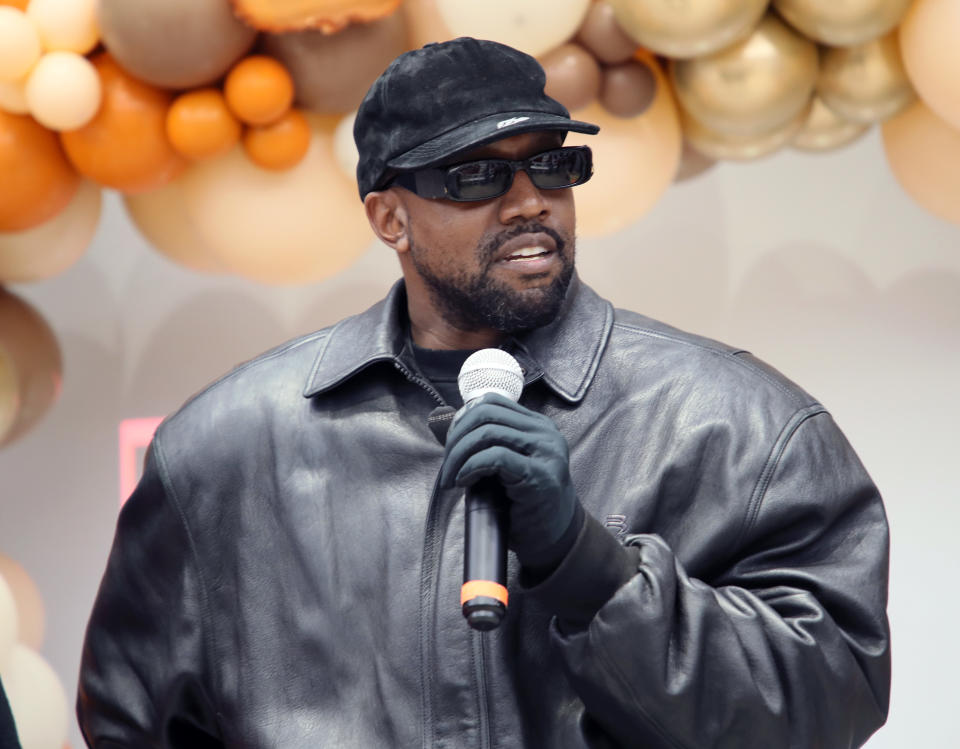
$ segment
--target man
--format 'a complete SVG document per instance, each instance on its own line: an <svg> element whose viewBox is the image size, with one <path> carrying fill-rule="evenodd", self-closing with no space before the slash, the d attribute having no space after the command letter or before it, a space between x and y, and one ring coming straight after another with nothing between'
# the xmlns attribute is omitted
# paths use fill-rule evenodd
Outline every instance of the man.
<svg viewBox="0 0 960 749"><path fill-rule="evenodd" d="M751 355L609 306L574 275L574 189L592 173L589 150L562 148L566 131L596 132L543 93L544 72L532 58L499 44L461 39L404 54L373 85L357 115L358 184L373 230L399 257L403 277L383 303L251 361L195 397L157 431L141 483L121 514L113 550L87 633L77 709L91 746L396 747L848 747L861 745L886 717L890 658L886 618L887 530L881 498L824 407ZM467 627L458 608L463 554L463 492L481 477L495 477L510 506L509 610L499 629L484 634ZM501 346L520 361L526 382L519 404L493 394L472 402L443 433L458 399L455 376L470 350Z"/></svg>

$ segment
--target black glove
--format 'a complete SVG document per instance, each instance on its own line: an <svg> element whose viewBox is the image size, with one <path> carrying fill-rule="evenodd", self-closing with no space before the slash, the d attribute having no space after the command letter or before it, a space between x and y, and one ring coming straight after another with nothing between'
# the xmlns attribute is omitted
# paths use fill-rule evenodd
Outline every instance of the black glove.
<svg viewBox="0 0 960 749"><path fill-rule="evenodd" d="M584 517L570 477L568 445L551 419L496 394L488 394L467 405L452 425L447 436L445 458L440 477L442 486L470 486L483 477L497 477L510 501L510 528L508 544L516 553L522 565L537 567L556 564L573 543Z"/></svg>

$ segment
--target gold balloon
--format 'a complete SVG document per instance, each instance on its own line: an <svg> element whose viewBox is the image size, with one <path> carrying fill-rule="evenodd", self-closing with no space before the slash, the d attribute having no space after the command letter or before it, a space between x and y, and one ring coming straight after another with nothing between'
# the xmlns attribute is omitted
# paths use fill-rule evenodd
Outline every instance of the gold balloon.
<svg viewBox="0 0 960 749"><path fill-rule="evenodd" d="M912 0L773 0L773 5L790 24L811 38L830 46L848 46L862 43L886 34L896 26Z"/></svg>
<svg viewBox="0 0 960 749"><path fill-rule="evenodd" d="M870 124L882 121L902 110L913 100L914 94L902 62L897 34L893 32L883 37L856 46L824 49L821 58L821 68L817 83L817 92L825 104L846 120Z"/></svg>
<svg viewBox="0 0 960 749"><path fill-rule="evenodd" d="M794 138L791 145L800 150L815 152L837 149L854 141L867 132L869 125L844 119L822 102L820 98L815 96L810 112L802 128Z"/></svg>
<svg viewBox="0 0 960 749"><path fill-rule="evenodd" d="M748 135L733 135L715 132L685 113L681 117L684 134L692 147L707 157L717 160L734 160L741 161L754 160L773 153L792 140L806 122L810 104L797 115L770 132Z"/></svg>
<svg viewBox="0 0 960 749"><path fill-rule="evenodd" d="M622 29L640 44L660 54L675 58L686 58L713 53L741 39L748 34L767 8L769 0L701 0L697 2L670 0L608 0Z"/></svg>
<svg viewBox="0 0 960 749"><path fill-rule="evenodd" d="M577 227L579 236L600 236L612 234L631 224L653 207L672 182L678 167L682 144L676 105L665 75L651 55L637 57L652 70L657 80L653 102L640 116L629 118L616 117L597 103L572 114L575 118L595 123L601 127L601 135L595 137L570 132L566 142L571 145L589 144L594 153L595 174L589 182L574 189L577 213Z"/></svg>
<svg viewBox="0 0 960 749"><path fill-rule="evenodd" d="M719 52L691 60L674 60L671 64L671 75L681 106L697 121L713 132L739 137L763 136L792 122L808 103L816 82L818 66L817 50L815 45L788 27L772 14L766 16L747 38Z"/></svg>
<svg viewBox="0 0 960 749"><path fill-rule="evenodd" d="M55 335L43 317L28 303L0 287L0 362L0 419L3 423L0 432L0 447L10 443L31 429L46 413L59 396L62 376L62 358Z"/></svg>
<svg viewBox="0 0 960 749"><path fill-rule="evenodd" d="M960 132L942 120L921 101L917 100L905 110L881 125L887 159L896 178L905 191L925 209L949 222L960 225Z"/></svg>

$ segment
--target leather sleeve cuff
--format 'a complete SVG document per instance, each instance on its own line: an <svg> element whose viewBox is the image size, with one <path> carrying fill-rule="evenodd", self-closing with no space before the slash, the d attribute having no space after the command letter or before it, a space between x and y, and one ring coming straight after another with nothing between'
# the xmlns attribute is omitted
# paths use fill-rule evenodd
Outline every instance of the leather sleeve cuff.
<svg viewBox="0 0 960 749"><path fill-rule="evenodd" d="M562 632L569 634L586 629L597 612L637 571L638 553L636 549L622 546L610 532L588 513L584 513L585 519L574 544L554 572L542 581L532 580L521 569L520 582L528 594L541 602L558 617L558 623Z"/></svg>

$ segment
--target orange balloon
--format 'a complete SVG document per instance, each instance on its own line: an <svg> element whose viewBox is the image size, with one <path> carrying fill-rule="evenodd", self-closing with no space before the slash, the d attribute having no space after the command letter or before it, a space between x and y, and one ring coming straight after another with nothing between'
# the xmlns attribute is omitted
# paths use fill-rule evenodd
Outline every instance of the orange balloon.
<svg viewBox="0 0 960 749"><path fill-rule="evenodd" d="M168 111L166 119L166 133L173 147L180 153L188 158L196 160L214 157L225 153L239 141L242 126L231 112L223 95L218 89L207 88L187 92L176 99Z"/></svg>
<svg viewBox="0 0 960 749"><path fill-rule="evenodd" d="M10 114L0 109L0 215L0 231L22 231L43 223L63 210L71 200L80 183L80 178L65 157L55 134L40 125L29 116Z"/></svg>
<svg viewBox="0 0 960 749"><path fill-rule="evenodd" d="M109 54L104 52L92 58L101 80L103 100L100 110L88 124L76 130L61 133L60 137L68 157L81 173L102 184L127 193L136 193L157 188L177 176L187 163L172 146L167 138L165 123L172 96L131 76L122 69Z"/></svg>
<svg viewBox="0 0 960 749"><path fill-rule="evenodd" d="M223 87L227 102L235 115L245 122L252 125L266 125L277 120L288 111L293 101L294 93L294 85L291 75L283 65L273 58L263 55L254 55L241 60L228 74Z"/></svg>
<svg viewBox="0 0 960 749"><path fill-rule="evenodd" d="M26 11L27 7L29 3L29 0L0 0L0 6L11 6L17 8L21 10Z"/></svg>
<svg viewBox="0 0 960 749"><path fill-rule="evenodd" d="M249 158L258 165L264 168L274 170L283 170L291 168L302 160L310 145L311 131L308 121L300 111L291 109L277 121L269 125L249 128L244 134L243 144Z"/></svg>

